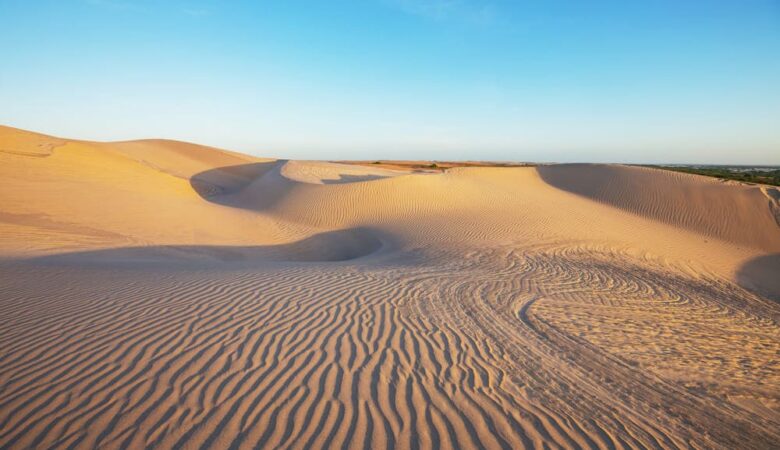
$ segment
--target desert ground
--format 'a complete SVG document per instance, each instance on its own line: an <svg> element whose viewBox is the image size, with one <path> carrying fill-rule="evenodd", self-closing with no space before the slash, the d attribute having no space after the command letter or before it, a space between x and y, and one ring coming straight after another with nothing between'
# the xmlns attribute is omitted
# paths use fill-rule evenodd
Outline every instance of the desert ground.
<svg viewBox="0 0 780 450"><path fill-rule="evenodd" d="M780 193L775 187L743 184L648 168L585 164L525 166L368 161L348 163L263 159L194 144L162 140L101 143L58 138L0 126L0 448L698 448L749 449L778 448L780 429Z"/></svg>

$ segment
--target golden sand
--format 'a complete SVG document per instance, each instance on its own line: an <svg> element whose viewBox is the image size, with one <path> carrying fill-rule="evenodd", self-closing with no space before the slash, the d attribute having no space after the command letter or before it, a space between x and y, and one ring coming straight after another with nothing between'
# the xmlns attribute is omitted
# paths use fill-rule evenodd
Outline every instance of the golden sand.
<svg viewBox="0 0 780 450"><path fill-rule="evenodd" d="M0 126L0 448L579 448L771 448L780 442L780 234L777 188L724 182L686 174L617 165L557 165L534 167L450 167L445 170L410 171L402 164L355 164L261 159L199 145L163 140L105 143L66 140Z"/></svg>

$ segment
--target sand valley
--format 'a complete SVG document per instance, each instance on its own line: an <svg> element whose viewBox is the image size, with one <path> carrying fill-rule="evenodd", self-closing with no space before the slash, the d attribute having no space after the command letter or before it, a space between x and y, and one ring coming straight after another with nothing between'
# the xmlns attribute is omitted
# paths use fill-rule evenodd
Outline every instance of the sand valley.
<svg viewBox="0 0 780 450"><path fill-rule="evenodd" d="M161 140L102 143L58 138L0 126L0 448L684 448L777 449L780 431L780 192L776 187L725 182L694 175L622 165L548 165L517 167L329 162L263 159L199 145Z"/></svg>

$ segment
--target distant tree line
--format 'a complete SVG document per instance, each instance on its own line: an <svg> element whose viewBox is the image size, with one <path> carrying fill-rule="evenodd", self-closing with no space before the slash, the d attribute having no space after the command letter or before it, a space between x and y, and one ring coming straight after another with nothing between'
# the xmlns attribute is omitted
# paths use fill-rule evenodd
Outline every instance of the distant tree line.
<svg viewBox="0 0 780 450"><path fill-rule="evenodd" d="M767 169L720 166L709 166L705 167L699 166L666 166L653 165L645 167L652 167L660 169L714 177L721 179L738 181L748 183L773 185L780 186L780 168Z"/></svg>

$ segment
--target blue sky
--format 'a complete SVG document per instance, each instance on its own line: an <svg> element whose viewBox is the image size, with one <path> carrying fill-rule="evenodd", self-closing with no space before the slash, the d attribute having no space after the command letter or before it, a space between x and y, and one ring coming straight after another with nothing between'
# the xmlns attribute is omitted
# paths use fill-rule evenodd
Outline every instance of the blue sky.
<svg viewBox="0 0 780 450"><path fill-rule="evenodd" d="M66 0L0 0L0 123L66 137L105 140L162 137L192 141L260 155L312 159L476 159L532 161L665 162L780 164L780 3L776 0L629 1L369 0L358 1Z"/></svg>

